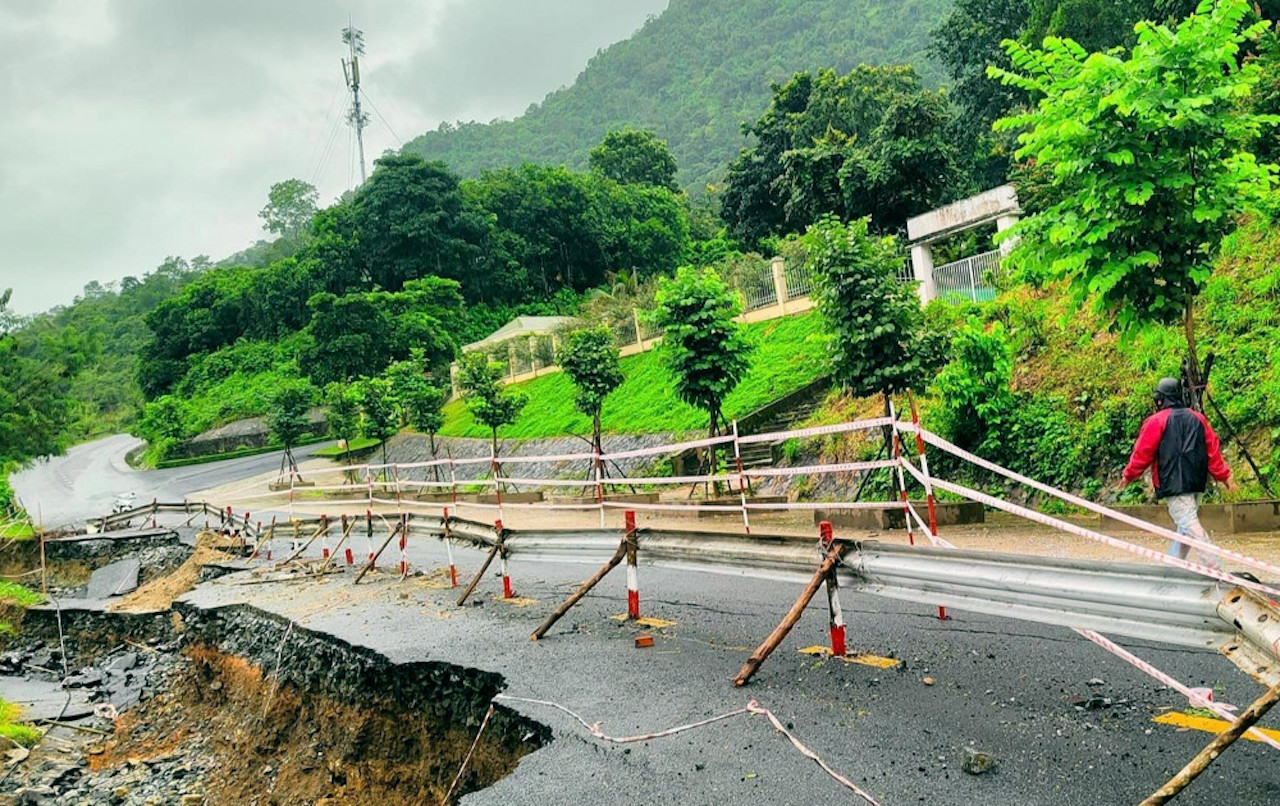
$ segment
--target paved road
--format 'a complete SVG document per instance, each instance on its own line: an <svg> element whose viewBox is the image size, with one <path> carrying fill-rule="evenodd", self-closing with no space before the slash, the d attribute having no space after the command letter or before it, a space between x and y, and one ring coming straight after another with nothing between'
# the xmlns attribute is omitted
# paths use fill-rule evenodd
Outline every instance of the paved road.
<svg viewBox="0 0 1280 806"><path fill-rule="evenodd" d="M133 492L139 504L153 499L179 501L191 493L276 469L280 466L281 452L275 452L212 463L161 470L140 471L129 467L125 460L126 454L142 442L128 435L115 435L71 448L65 455L41 460L11 477L12 485L29 513L50 528L74 524L109 511L117 495ZM325 443L295 449L294 454L300 461Z"/></svg>
<svg viewBox="0 0 1280 806"><path fill-rule="evenodd" d="M625 610L624 575L620 568L539 642L530 642L529 633L592 566L519 561L511 563L519 604L503 602L498 578L484 579L473 605L454 607L455 591L438 588L439 577L401 582L392 574L352 587L350 574L307 584L204 585L189 597L204 607L243 602L290 617L302 625L378 651L397 662L443 662L494 671L504 676L508 695L557 701L616 736L647 733L729 712L756 698L833 766L888 806L897 804L1055 806L1138 803L1206 744L1209 735L1153 724L1152 716L1187 701L1066 630L965 613L941 624L932 608L844 592L851 647L904 660L902 668L886 670L813 658L797 650L826 640L825 602L811 606L796 630L747 689L729 683L748 654L786 612L799 588L780 583L670 569L640 568L644 612L677 622L657 632L653 649L636 649L631 638L640 630L611 617ZM622 747L596 742L570 717L539 705L514 704L521 713L554 729L555 742L525 758L511 776L463 800L466 806L509 804L775 804L858 803L759 718L742 718L676 736ZM1192 806L1257 806L1280 803L1280 755L1249 741L1231 749L1177 801ZM1125 640L1123 644L1194 686L1220 686L1219 700L1242 704L1261 691L1217 655ZM416 568L438 569L446 562L441 544L421 538L410 545L410 560ZM960 771L966 745L992 753L1000 763L995 771L977 777ZM478 552L455 548L462 572L472 573L482 558ZM1076 706L1096 694L1112 704L1090 710Z"/></svg>
<svg viewBox="0 0 1280 806"><path fill-rule="evenodd" d="M888 805L911 803L1081 806L1137 803L1207 743L1208 736L1151 723L1152 716L1187 701L1066 630L960 612L948 623L937 622L933 609L845 592L850 644L859 650L902 658L906 664L893 671L802 656L798 649L825 640L825 606L816 604L747 690L728 684L748 653L775 625L798 592L793 585L666 569L641 569L645 612L673 620L652 649L635 649L630 641L637 629L610 618L626 608L620 570L541 642L530 642L527 635L590 569L584 565L524 563L513 561L517 593L534 600L519 606L499 600L500 581L485 579L475 606L454 608L452 591L386 577L353 589L350 574L304 585L204 585L190 596L205 605L243 601L293 617L302 625L378 650L397 662L436 661L492 670L505 676L508 694L563 702L614 735L653 731L727 712L756 697L835 767ZM622 747L600 745L566 716L539 706L517 705L518 711L555 728L556 742L524 759L512 776L466 799L465 804L558 803L696 804L854 802L813 764L803 759L759 718L743 718L667 739ZM113 436L36 466L14 479L20 495L51 524L99 514L119 492L135 491L140 500L181 496L278 467L278 453L168 471L135 472L122 461L133 440ZM1257 806L1280 803L1280 756L1266 746L1244 741L1229 751L1178 802L1187 804ZM1193 686L1216 686L1219 699L1243 705L1260 690L1215 654L1124 641L1124 645ZM999 768L981 777L960 772L963 749L971 745L995 754ZM410 560L416 568L437 569L445 563L441 544L420 539L410 546ZM481 555L458 548L460 570L473 572ZM1111 705L1089 710L1077 705L1097 694Z"/></svg>

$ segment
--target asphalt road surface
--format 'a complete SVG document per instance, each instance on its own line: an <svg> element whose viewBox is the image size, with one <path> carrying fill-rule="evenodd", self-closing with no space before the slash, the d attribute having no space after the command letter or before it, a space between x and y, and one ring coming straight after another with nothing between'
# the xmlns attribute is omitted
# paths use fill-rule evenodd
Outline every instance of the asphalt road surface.
<svg viewBox="0 0 1280 806"><path fill-rule="evenodd" d="M115 435L73 447L64 456L44 458L11 477L11 483L29 514L48 528L82 523L85 519L108 513L118 495L133 493L139 505L154 499L162 501L180 501L193 492L224 484L279 468L282 453L274 452L211 463L160 470L136 470L128 466L124 456L142 442L128 435ZM327 442L294 449L294 456L300 461Z"/></svg>
<svg viewBox="0 0 1280 806"><path fill-rule="evenodd" d="M556 701L616 736L657 731L741 708L750 698L773 710L813 751L884 804L994 804L1074 806L1139 803L1208 743L1209 734L1153 723L1153 716L1188 706L1185 699L1065 629L961 612L940 623L933 608L843 592L851 650L900 659L899 667L884 669L803 655L800 649L826 641L826 602L817 602L748 688L736 689L729 682L750 652L776 625L799 592L797 586L732 576L640 567L644 614L675 622L653 631L655 647L636 649L631 639L642 629L612 618L625 610L624 573L619 568L540 642L529 641L531 631L592 569L591 565L511 561L518 601L503 601L498 577L485 579L468 607L454 607L456 592L439 586L446 553L436 540L417 539L408 548L412 567L438 573L401 582L396 574L378 574L356 588L350 573L315 582L235 586L226 579L199 588L188 597L205 606L242 602L291 617L302 626L378 650L396 662L431 661L485 669L504 675L508 695ZM761 717L740 717L668 738L623 746L601 743L565 714L540 705L507 703L529 717L552 727L557 740L523 760L511 776L464 799L464 804L770 804L860 803L771 729ZM279 464L278 453L166 471L135 472L122 462L132 439L112 436L36 466L14 478L19 495L51 525L100 514L120 492L169 499L271 470ZM1242 741L1228 751L1176 801L1203 806L1280 804L1280 754L1263 744ZM1214 653L1125 640L1120 643L1189 685L1214 687L1217 699L1243 707L1262 690ZM993 754L998 766L981 776L961 771L966 746ZM482 559L474 550L455 548L464 581ZM1280 725L1274 713L1262 725Z"/></svg>

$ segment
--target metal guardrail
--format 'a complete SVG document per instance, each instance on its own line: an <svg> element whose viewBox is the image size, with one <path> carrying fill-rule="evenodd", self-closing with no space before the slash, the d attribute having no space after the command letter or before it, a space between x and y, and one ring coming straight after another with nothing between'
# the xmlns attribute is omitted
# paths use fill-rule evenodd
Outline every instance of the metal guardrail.
<svg viewBox="0 0 1280 806"><path fill-rule="evenodd" d="M1180 646L1212 649L1243 637L1218 610L1230 585L1186 571L1155 565L1056 558L851 541L839 569L841 586L886 598L944 606L1043 624L1097 631ZM813 542L790 536L757 534L745 536L691 530L641 529L638 533L639 563L692 571L752 577L787 583L802 583L811 576L820 555ZM618 546L619 532L611 529L569 529L497 530L493 524L463 518L403 513L411 534L451 540L485 548L501 545L505 554L522 561L597 564L607 560ZM159 513L220 516L243 530L242 518L206 503L152 504L97 520L109 521ZM327 533L340 528L338 519L312 517L281 524L280 538L296 524L327 524ZM1275 646L1259 645L1264 654L1279 661Z"/></svg>

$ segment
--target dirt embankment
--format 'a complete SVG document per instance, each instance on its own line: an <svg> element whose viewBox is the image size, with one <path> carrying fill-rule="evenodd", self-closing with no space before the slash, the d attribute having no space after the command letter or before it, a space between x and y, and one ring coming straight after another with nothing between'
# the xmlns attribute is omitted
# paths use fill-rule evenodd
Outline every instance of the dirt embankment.
<svg viewBox="0 0 1280 806"><path fill-rule="evenodd" d="M118 720L115 738L90 763L96 771L180 755L188 766L195 760L208 802L251 804L330 804L441 803L469 752L501 681L496 675L446 664L395 665L375 653L341 644L244 607L209 615L186 611L188 645L162 692ZM521 757L550 740L548 729L496 707L450 800L489 785L509 773Z"/></svg>

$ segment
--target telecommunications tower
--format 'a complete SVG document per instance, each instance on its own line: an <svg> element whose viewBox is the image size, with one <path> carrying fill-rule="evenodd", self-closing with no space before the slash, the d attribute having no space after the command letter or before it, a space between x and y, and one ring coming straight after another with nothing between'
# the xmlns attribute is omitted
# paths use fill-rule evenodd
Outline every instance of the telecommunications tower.
<svg viewBox="0 0 1280 806"><path fill-rule="evenodd" d="M347 116L348 122L355 130L359 156L361 180L362 184L367 178L362 133L369 120L368 115L361 110L359 56L364 55L363 33L349 24L342 32L342 39L349 47L349 59L342 59L342 65L346 84L352 94L352 105Z"/></svg>

